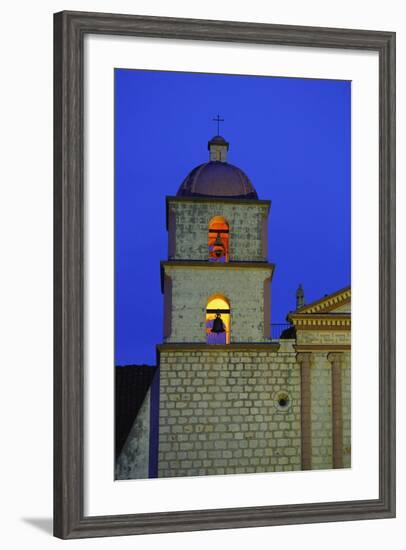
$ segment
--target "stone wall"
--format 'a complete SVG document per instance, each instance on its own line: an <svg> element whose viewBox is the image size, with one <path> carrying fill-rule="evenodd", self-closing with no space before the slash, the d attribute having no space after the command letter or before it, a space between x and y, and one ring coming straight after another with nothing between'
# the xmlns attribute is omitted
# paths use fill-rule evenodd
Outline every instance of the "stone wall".
<svg viewBox="0 0 406 550"><path fill-rule="evenodd" d="M164 477L297 470L301 469L300 398L300 368L296 361L292 341L285 341L278 352L271 344L268 349L253 346L237 350L231 347L195 348L160 348L160 411L158 477Z"/></svg>
<svg viewBox="0 0 406 550"><path fill-rule="evenodd" d="M229 300L231 311L231 342L264 342L270 340L265 335L269 336L269 326L264 327L264 320L270 316L264 315L264 281L271 275L271 267L258 268L236 267L231 268L225 264L221 264L212 269L195 267L165 266L165 275L171 277L171 307L170 334L164 342L205 342L206 338L205 315L208 299L215 294L222 294Z"/></svg>
<svg viewBox="0 0 406 550"><path fill-rule="evenodd" d="M342 388L342 404L343 426L343 466L347 468L351 467L351 356L350 352L345 352L343 355L343 360L341 364Z"/></svg>
<svg viewBox="0 0 406 550"><path fill-rule="evenodd" d="M349 349L351 344L351 330L334 330L330 328L330 330L297 330L297 348L309 351L311 370L310 368L311 384L310 394L311 398L310 406L311 438L311 469L328 469L333 467L333 420L339 415L338 424L341 431L340 442L340 457L338 461L344 467L351 467L351 353ZM338 359L340 371L339 380L340 388L341 410L333 415L333 377L331 352Z"/></svg>
<svg viewBox="0 0 406 550"><path fill-rule="evenodd" d="M312 469L321 469L332 468L333 463L332 458L332 377L331 364L327 359L327 353L312 353L311 366L311 434L312 450L311 459Z"/></svg>
<svg viewBox="0 0 406 550"><path fill-rule="evenodd" d="M319 346L322 345L328 346L329 345L351 345L351 330L297 330L297 345L307 345L314 344Z"/></svg>
<svg viewBox="0 0 406 550"><path fill-rule="evenodd" d="M149 477L149 463L150 441L150 400L151 390L149 389L147 393L129 434L122 450L116 462L115 471L115 479L137 479Z"/></svg>
<svg viewBox="0 0 406 550"><path fill-rule="evenodd" d="M334 364L340 364L342 446L340 443L341 467L351 467L351 355L349 351L316 351L296 354L295 340L280 340L278 344L242 344L234 346L207 346L195 344L161 345L159 349L160 364L159 433L158 458L158 476L163 477L298 470L302 468L302 435L301 430L303 415L309 415L310 445L308 453L311 469L329 469L333 467L334 432L333 379ZM147 478L150 474L150 394L149 390L116 464L116 479ZM309 408L302 409L301 374L303 356L309 357L310 395Z"/></svg>
<svg viewBox="0 0 406 550"><path fill-rule="evenodd" d="M195 198L188 201L181 201L168 199L169 211L168 217L170 242L169 251L169 259L208 260L208 230L210 220L216 216L223 216L229 224L230 232L229 251L230 261L264 261L267 256L266 242L267 224L269 201L246 201L241 204L219 200L214 203Z"/></svg>

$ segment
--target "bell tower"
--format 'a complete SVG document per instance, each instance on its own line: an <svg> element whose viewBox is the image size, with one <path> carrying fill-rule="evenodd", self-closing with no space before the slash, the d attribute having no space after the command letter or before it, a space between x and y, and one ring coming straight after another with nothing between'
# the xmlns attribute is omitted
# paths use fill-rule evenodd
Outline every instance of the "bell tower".
<svg viewBox="0 0 406 550"><path fill-rule="evenodd" d="M209 161L193 169L183 182L176 196L168 196L166 200L168 240L168 260L161 262L162 289L164 296L164 343L230 344L253 342L269 342L270 324L270 285L274 268L267 260L267 243L269 200L260 200L248 176L239 168L227 162L228 142L221 136L217 135L208 142Z"/></svg>
<svg viewBox="0 0 406 550"><path fill-rule="evenodd" d="M168 235L168 256L161 264L161 284L164 300L164 339L157 347L157 379L154 406L149 408L151 435L149 449L159 477L237 474L350 467L351 461L351 408L350 389L351 339L350 286L306 305L303 286L299 285L296 294L296 309L288 314L289 327L275 338L270 336L270 287L274 269L267 256L268 218L271 204L269 200L260 200L251 181L242 170L228 162L229 143L218 134L208 142L209 159L192 170L183 181L176 195L166 197L166 219ZM123 461L124 468L130 462L135 446L131 443Z"/></svg>
<svg viewBox="0 0 406 550"><path fill-rule="evenodd" d="M208 142L209 160L196 167L186 176L176 195L166 197L166 216L168 236L168 258L161 262L161 284L164 297L164 342L156 346L160 377L158 477L165 477L300 469L300 429L298 400L300 388L300 370L296 362L292 341L278 341L270 339L270 286L275 266L268 261L267 241L270 200L260 200L252 183L244 171L228 161L229 143L218 134Z"/></svg>

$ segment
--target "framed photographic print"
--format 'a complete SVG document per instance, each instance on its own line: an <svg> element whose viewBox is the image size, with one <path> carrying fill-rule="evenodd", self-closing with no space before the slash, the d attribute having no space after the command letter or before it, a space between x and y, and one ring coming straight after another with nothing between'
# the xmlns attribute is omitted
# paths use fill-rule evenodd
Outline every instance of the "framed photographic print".
<svg viewBox="0 0 406 550"><path fill-rule="evenodd" d="M55 15L55 463L55 536L73 538L394 517L395 504L395 34L389 32L303 27L63 11Z"/></svg>

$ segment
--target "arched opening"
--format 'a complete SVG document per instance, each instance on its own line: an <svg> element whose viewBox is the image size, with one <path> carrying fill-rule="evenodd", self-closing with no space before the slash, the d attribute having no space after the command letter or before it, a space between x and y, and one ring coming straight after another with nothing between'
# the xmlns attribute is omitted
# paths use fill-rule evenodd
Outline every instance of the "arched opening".
<svg viewBox="0 0 406 550"><path fill-rule="evenodd" d="M222 295L214 295L208 301L206 309L206 342L209 344L230 344L230 305L228 300Z"/></svg>
<svg viewBox="0 0 406 550"><path fill-rule="evenodd" d="M208 253L210 262L219 262L224 263L229 261L229 225L225 218L221 216L216 216L209 222L208 239Z"/></svg>

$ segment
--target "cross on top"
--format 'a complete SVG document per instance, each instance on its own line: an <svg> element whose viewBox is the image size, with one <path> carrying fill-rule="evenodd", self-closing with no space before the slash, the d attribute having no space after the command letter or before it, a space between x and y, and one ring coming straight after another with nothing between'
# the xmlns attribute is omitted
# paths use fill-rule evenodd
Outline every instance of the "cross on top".
<svg viewBox="0 0 406 550"><path fill-rule="evenodd" d="M224 120L224 118L221 118L219 114L218 113L217 117L216 117L212 119L213 121L217 122L217 135L220 135L220 131L219 130L220 126L220 122L223 122Z"/></svg>

